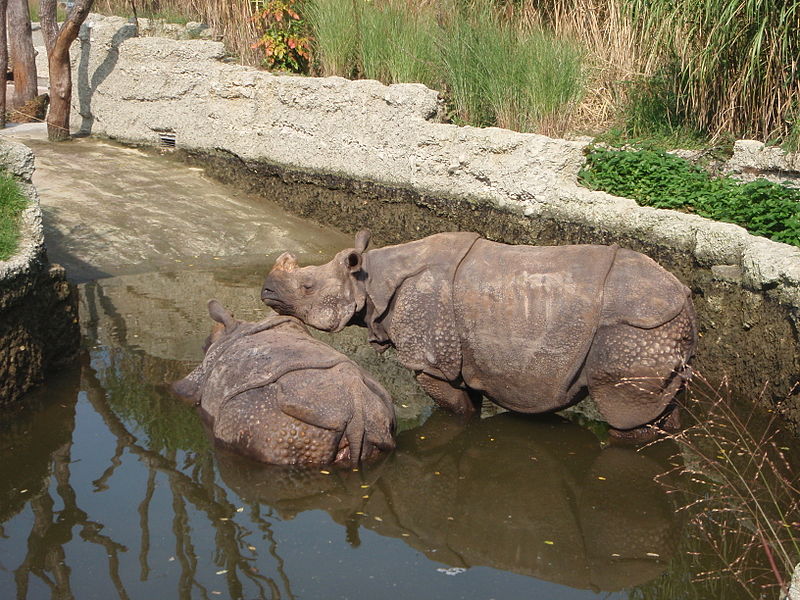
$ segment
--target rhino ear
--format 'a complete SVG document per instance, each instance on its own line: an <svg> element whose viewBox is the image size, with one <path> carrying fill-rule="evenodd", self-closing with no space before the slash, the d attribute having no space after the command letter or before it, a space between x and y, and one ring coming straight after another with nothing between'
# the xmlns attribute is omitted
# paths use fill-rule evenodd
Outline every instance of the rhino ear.
<svg viewBox="0 0 800 600"><path fill-rule="evenodd" d="M225 309L217 300L213 299L208 302L208 309L210 317L215 321L224 325L226 330L226 331L232 328L237 324L232 314Z"/></svg>
<svg viewBox="0 0 800 600"><path fill-rule="evenodd" d="M366 249L369 243L371 236L371 232L367 229L363 229L356 235L355 242L355 248L351 251L344 254L344 267L352 274L356 273L361 270L363 261L363 253Z"/></svg>
<svg viewBox="0 0 800 600"><path fill-rule="evenodd" d="M361 270L363 261L362 253L354 250L344 254L343 259L344 267L352 274L356 273Z"/></svg>
<svg viewBox="0 0 800 600"><path fill-rule="evenodd" d="M368 245L371 238L371 233L369 229L363 229L358 232L355 238L355 251L360 254L364 252Z"/></svg>

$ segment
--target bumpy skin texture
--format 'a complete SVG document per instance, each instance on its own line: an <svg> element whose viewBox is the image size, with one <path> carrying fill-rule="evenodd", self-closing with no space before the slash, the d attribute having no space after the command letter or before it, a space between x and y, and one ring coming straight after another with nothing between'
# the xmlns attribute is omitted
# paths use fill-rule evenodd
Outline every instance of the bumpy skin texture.
<svg viewBox="0 0 800 600"><path fill-rule="evenodd" d="M175 393L194 402L208 423L217 443L261 461L276 464L322 464L335 463L354 464L394 448L395 416L391 397L375 380L345 356L311 337L303 324L293 317L273 317L257 323L239 321L213 300L209 305L210 316L218 322L206 344L206 355L202 363L186 377L172 385Z"/></svg>
<svg viewBox="0 0 800 600"><path fill-rule="evenodd" d="M648 257L616 246L584 245L551 247L511 246L485 240L472 233L442 233L409 243L366 251L369 232L357 235L355 248L342 251L327 266L299 268L292 255L282 255L265 281L261 299L280 313L294 315L315 327L332 332L352 323L369 327L370 341L379 351L393 345L402 364L415 371L422 387L441 406L465 415L475 411L475 398L481 394L505 408L526 413L547 412L567 407L587 388L612 429L631 431L662 417L690 373L688 364L696 344L696 322L689 289ZM342 300L335 301L337 286Z"/></svg>

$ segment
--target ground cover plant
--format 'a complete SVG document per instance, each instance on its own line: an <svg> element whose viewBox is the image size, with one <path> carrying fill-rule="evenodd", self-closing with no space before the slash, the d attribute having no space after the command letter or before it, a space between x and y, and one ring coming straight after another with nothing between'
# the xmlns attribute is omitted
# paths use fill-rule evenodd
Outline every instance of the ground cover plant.
<svg viewBox="0 0 800 600"><path fill-rule="evenodd" d="M0 171L0 260L6 260L14 254L18 246L19 234L19 218L21 213L27 205L27 201L15 179L4 171Z"/></svg>
<svg viewBox="0 0 800 600"><path fill-rule="evenodd" d="M752 233L777 241L800 246L800 192L762 179L747 183L741 183L726 177L712 177L703 169L681 158L662 151L647 150L627 151L595 148L587 155L587 167L579 173L581 182L589 188L636 200L640 205L693 212L701 216L742 226Z"/></svg>

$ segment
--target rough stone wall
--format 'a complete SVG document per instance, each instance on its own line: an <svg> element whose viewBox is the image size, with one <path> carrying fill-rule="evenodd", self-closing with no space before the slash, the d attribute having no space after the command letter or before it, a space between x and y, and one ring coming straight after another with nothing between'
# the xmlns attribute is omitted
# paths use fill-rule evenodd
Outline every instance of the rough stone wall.
<svg viewBox="0 0 800 600"><path fill-rule="evenodd" d="M15 406L26 391L41 381L48 370L71 362L77 355L79 336L76 292L66 281L64 269L48 262L44 244L39 200L31 181L33 170L33 153L21 144L0 137L0 167L18 178L29 203L21 218L21 237L18 252L7 261L0 261L0 408Z"/></svg>
<svg viewBox="0 0 800 600"><path fill-rule="evenodd" d="M730 375L734 390L753 397L767 384L767 393L795 423L800 423L800 401L786 397L800 377L800 249L752 236L739 226L713 222L693 215L637 206L633 200L587 190L577 184L577 174L584 163L584 143L490 128L459 127L441 122L438 93L416 84L384 85L374 81L279 76L225 62L221 43L136 37L124 20L91 16L74 50L73 128L135 144L173 145L223 179L256 189L294 211L351 232L367 225L374 230L377 243L398 242L443 230L472 229L490 238L511 243L555 244L576 243L615 243L647 253L674 272L693 289L703 331L696 365L712 380Z"/></svg>
<svg viewBox="0 0 800 600"><path fill-rule="evenodd" d="M722 166L723 172L742 181L752 181L758 178L764 178L773 182L800 189L800 152L787 152L778 147L766 145L762 142L753 140L739 140L734 143L733 156Z"/></svg>

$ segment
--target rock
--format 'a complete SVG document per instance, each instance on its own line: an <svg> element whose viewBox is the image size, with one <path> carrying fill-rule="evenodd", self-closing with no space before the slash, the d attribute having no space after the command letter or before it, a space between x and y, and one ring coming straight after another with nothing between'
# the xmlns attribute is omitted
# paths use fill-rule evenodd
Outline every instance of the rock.
<svg viewBox="0 0 800 600"><path fill-rule="evenodd" d="M742 181L751 181L760 178L792 187L800 188L800 152L788 152L776 146L766 146L763 142L752 140L737 140L734 144L734 154L723 166L723 172Z"/></svg>
<svg viewBox="0 0 800 600"><path fill-rule="evenodd" d="M800 562L795 568L794 572L788 592L786 599L789 600L800 600Z"/></svg>

